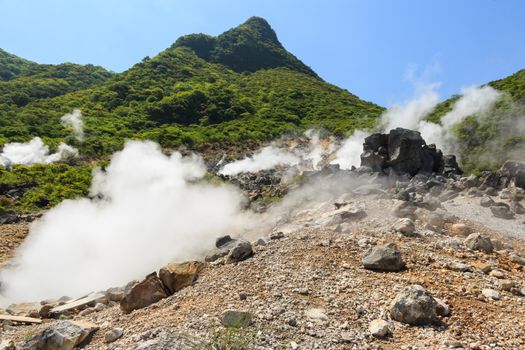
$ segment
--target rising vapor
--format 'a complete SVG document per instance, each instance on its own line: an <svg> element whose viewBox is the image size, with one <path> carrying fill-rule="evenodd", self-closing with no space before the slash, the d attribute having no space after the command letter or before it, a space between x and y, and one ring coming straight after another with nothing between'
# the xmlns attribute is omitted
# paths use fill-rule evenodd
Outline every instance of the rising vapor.
<svg viewBox="0 0 525 350"><path fill-rule="evenodd" d="M174 259L199 259L213 244L216 237L224 233L234 234L249 226L240 210L242 197L236 189L228 185L216 186L200 181L207 171L199 157L183 157L177 152L168 157L162 153L159 146L152 142L129 141L123 150L115 154L106 170L96 172L91 188L92 199L67 200L50 210L39 220L32 225L30 234L17 252L9 267L0 272L2 287L0 295L0 305L23 301L32 301L62 295L78 296L87 292L125 284L155 270Z"/></svg>

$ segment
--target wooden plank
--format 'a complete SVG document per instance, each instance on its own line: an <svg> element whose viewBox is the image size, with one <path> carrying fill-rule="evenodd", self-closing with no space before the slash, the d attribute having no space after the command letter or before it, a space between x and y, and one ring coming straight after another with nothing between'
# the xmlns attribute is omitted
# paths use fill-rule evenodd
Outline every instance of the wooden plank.
<svg viewBox="0 0 525 350"><path fill-rule="evenodd" d="M10 321L24 323L41 324L43 320L36 318L26 317L20 316L4 315L0 315L0 321Z"/></svg>
<svg viewBox="0 0 525 350"><path fill-rule="evenodd" d="M80 307L84 306L97 300L101 298L105 297L105 295L101 293L94 293L82 298L75 300L74 300L63 305L58 306L50 310L51 314L55 313L59 313Z"/></svg>

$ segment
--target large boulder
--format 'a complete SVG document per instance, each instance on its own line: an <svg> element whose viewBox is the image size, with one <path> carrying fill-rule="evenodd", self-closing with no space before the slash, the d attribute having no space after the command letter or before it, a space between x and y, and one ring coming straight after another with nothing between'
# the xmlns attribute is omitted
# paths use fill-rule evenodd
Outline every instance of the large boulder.
<svg viewBox="0 0 525 350"><path fill-rule="evenodd" d="M392 243L383 246L373 247L366 251L362 259L362 263L365 268L371 270L381 271L388 272L394 272L401 271L405 266L403 261L401 257L401 254L396 245Z"/></svg>
<svg viewBox="0 0 525 350"><path fill-rule="evenodd" d="M167 290L172 294L192 284L197 278L199 272L203 269L204 265L203 263L196 261L190 261L188 262L175 262L167 265L160 269L159 273L159 277Z"/></svg>
<svg viewBox="0 0 525 350"><path fill-rule="evenodd" d="M402 290L392 302L390 308L390 315L394 320L411 325L422 325L431 324L437 321L436 309L437 303L433 297L420 285L411 285Z"/></svg>
<svg viewBox="0 0 525 350"><path fill-rule="evenodd" d="M20 346L20 350L69 350L86 345L90 340L94 333L98 330L98 326L92 323L80 321L60 321L50 325L41 332L25 342Z"/></svg>
<svg viewBox="0 0 525 350"><path fill-rule="evenodd" d="M512 161L508 160L503 165L498 172L500 177L503 178L504 183L502 184L505 186L514 186L519 187L525 189L525 163L516 161Z"/></svg>
<svg viewBox="0 0 525 350"><path fill-rule="evenodd" d="M136 284L127 291L126 294L120 303L120 307L124 313L129 313L134 310L146 307L168 296L168 294L162 282L158 277L156 272L149 274L143 281Z"/></svg>
<svg viewBox="0 0 525 350"><path fill-rule="evenodd" d="M388 134L375 133L365 139L363 146L363 152L361 156L361 167L377 172L383 171L387 173L393 172L401 175L406 174L413 176L417 174L430 174L434 173L443 174L458 174L462 173L458 166L454 156L443 156L443 153L433 145L427 145L419 132L401 128L392 129Z"/></svg>

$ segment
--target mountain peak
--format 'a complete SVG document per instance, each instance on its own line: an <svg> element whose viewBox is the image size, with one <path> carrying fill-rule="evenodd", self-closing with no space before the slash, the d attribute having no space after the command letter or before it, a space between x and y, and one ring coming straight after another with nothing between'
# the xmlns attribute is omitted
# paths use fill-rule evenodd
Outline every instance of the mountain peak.
<svg viewBox="0 0 525 350"><path fill-rule="evenodd" d="M267 21L263 18L255 16L252 16L245 22L236 28L234 29L245 27L259 34L260 40L270 41L282 46L278 40L277 36L275 32Z"/></svg>
<svg viewBox="0 0 525 350"><path fill-rule="evenodd" d="M172 47L187 47L194 51L196 55L209 62L222 64L237 72L254 72L261 69L267 69L283 67L316 77L316 73L283 47L279 41L275 32L267 21L263 18L254 16L249 18L246 22L215 37L203 34L192 34L180 37Z"/></svg>

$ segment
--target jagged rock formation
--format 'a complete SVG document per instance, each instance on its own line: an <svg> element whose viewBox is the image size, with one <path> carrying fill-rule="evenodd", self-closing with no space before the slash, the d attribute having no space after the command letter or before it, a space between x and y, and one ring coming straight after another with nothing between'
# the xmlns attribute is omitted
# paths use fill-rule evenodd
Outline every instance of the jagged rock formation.
<svg viewBox="0 0 525 350"><path fill-rule="evenodd" d="M443 156L442 151L436 148L435 145L427 145L419 132L401 128L392 129L388 134L375 133L366 138L363 147L363 152L361 156L361 166L369 168L376 172L381 172L401 174L407 174L411 176L418 174L463 174L457 163L455 156L451 155Z"/></svg>

